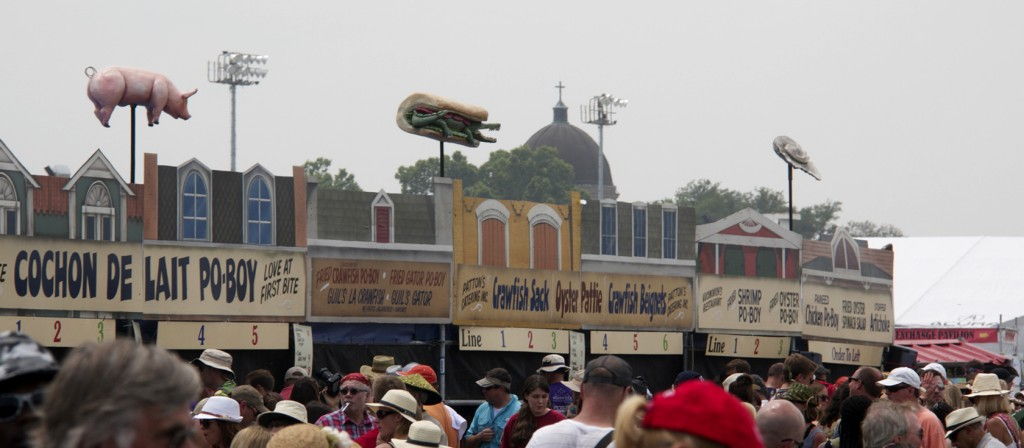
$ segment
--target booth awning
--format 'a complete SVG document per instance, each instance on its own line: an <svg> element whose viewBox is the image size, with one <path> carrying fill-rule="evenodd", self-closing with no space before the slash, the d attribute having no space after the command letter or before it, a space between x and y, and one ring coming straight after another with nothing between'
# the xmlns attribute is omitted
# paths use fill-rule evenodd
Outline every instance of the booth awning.
<svg viewBox="0 0 1024 448"><path fill-rule="evenodd" d="M949 363L964 363L976 360L983 363L1002 364L1008 359L1001 355L994 353L960 340L906 340L897 342L897 344L917 351L917 363L928 363L932 362Z"/></svg>

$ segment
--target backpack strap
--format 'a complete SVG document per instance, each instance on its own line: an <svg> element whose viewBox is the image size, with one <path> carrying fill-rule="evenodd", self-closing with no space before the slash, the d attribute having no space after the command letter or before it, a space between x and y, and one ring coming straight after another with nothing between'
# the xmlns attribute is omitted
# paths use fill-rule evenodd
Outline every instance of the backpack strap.
<svg viewBox="0 0 1024 448"><path fill-rule="evenodd" d="M610 444L612 442L614 433L614 429L606 434L595 446L595 448L607 448Z"/></svg>

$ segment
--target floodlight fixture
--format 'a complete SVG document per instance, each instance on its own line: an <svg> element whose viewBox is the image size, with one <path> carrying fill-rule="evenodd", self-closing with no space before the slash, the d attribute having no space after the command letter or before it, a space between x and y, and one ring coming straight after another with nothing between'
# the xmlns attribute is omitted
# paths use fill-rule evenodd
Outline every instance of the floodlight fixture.
<svg viewBox="0 0 1024 448"><path fill-rule="evenodd" d="M216 60L208 62L208 80L215 83L228 84L231 95L231 147L230 160L231 170L236 172L236 86L258 85L261 79L265 78L268 72L266 68L258 67L254 65L264 65L269 61L269 56L235 52L223 51Z"/></svg>
<svg viewBox="0 0 1024 448"><path fill-rule="evenodd" d="M588 104L581 106L581 120L586 123L598 125L599 134L599 150L597 164L598 176L597 195L598 203L602 203L604 194L603 175L604 164L603 157L603 127L615 125L618 122L613 118L617 108L626 107L629 101L604 93L593 97L589 100Z"/></svg>

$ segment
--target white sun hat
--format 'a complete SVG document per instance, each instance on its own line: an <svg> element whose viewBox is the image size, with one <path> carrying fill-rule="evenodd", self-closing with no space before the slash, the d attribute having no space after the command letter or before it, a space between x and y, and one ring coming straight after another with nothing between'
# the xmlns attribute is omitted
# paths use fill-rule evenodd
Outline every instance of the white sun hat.
<svg viewBox="0 0 1024 448"><path fill-rule="evenodd" d="M231 422L242 422L239 403L232 398L220 396L213 396L208 398L202 408L193 418L197 420L219 420Z"/></svg>

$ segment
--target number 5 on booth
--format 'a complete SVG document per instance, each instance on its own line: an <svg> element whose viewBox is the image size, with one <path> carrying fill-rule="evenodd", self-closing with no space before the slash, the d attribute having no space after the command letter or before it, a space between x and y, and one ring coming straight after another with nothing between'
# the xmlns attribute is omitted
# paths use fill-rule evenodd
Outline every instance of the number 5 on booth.
<svg viewBox="0 0 1024 448"><path fill-rule="evenodd" d="M226 350L257 350L288 349L288 342L291 334L287 323L188 322L158 322L157 337L157 345L169 349L201 349L212 348Z"/></svg>
<svg viewBox="0 0 1024 448"><path fill-rule="evenodd" d="M591 331L590 336L590 352L594 354L634 354L657 355L679 355L683 353L683 334L676 332L633 332L611 331Z"/></svg>
<svg viewBox="0 0 1024 448"><path fill-rule="evenodd" d="M87 342L102 342L115 337L116 331L113 320L70 318L48 318L34 317L0 316L0 330L18 331L27 334L42 345L50 347L74 347Z"/></svg>

